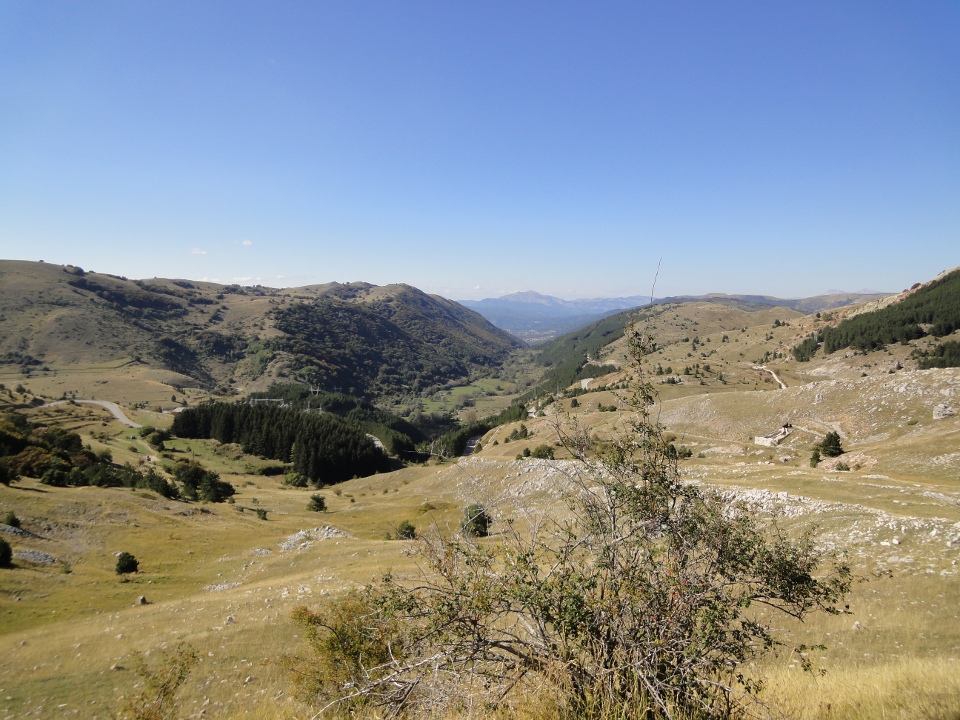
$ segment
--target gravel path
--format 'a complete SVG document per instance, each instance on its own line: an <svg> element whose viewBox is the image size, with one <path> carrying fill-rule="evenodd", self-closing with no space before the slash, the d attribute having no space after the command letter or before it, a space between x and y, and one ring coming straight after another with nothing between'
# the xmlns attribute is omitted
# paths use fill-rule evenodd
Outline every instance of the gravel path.
<svg viewBox="0 0 960 720"><path fill-rule="evenodd" d="M118 421L132 428L141 428L140 424L134 422L128 418L120 407L114 403L107 401L87 399L73 400L73 402L78 403L96 405L104 408L110 412ZM44 405L43 407L50 407L65 404L71 401L59 400Z"/></svg>
<svg viewBox="0 0 960 720"><path fill-rule="evenodd" d="M779 377L774 371L769 369L766 366L761 365L757 366L753 366L753 369L760 370L770 373L774 379L779 385L781 389L787 389L787 386Z"/></svg>

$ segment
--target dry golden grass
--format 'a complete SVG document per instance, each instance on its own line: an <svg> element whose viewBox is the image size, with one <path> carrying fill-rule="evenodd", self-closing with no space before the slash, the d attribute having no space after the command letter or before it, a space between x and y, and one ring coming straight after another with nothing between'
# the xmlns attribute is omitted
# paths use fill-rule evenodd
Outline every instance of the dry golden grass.
<svg viewBox="0 0 960 720"><path fill-rule="evenodd" d="M294 698L279 656L304 649L289 613L386 572L410 573L415 566L403 543L383 539L403 520L453 531L466 505L477 500L501 509L538 511L559 502L550 462L512 459L525 448L557 443L554 417L524 421L532 436L507 444L503 440L518 423L488 432L478 456L454 464L419 466L322 489L331 512L318 514L305 509L311 490L286 488L277 479L254 474L265 462L204 441L173 441L174 457L196 457L238 487L234 505L184 504L125 489L56 489L27 480L0 490L0 511L13 510L40 539L6 536L16 549L37 549L64 561L54 566L26 564L0 572L0 717L107 717L118 697L133 692L138 681L130 665L134 650L155 659L157 650L187 639L202 657L182 692L181 717L273 719L310 718L315 711ZM730 378L730 385L664 387L662 419L694 457L686 463L688 478L733 489L768 505L781 503L789 525L819 524L822 540L848 552L853 567L870 581L856 585L850 599L851 616L821 617L789 631L789 646L759 667L770 679L765 697L772 707L797 718L959 718L960 679L960 546L946 543L960 531L960 418L932 421L931 404L960 396L960 371L888 374L877 356L801 366L790 361L771 364L791 387L782 391L748 365L770 345L769 332L784 346L809 329L809 319L773 329L772 320L789 318L780 310L722 344L719 332L730 309L698 309L676 333L710 337L708 362ZM168 408L175 378L145 377L126 367L88 366L82 372L0 377L8 387L22 380L33 392L58 397L63 393ZM117 462L146 462L153 451L99 408L62 406L32 411L32 415L78 430L97 449L109 448ZM818 434L838 426L847 449L874 461L856 472L809 468L810 449ZM617 404L616 393L582 395L576 417L590 433L606 439L622 424L621 414L593 412L596 403ZM828 647L811 658L828 671L822 678L802 672L791 647L822 642ZM796 430L784 446L767 450L751 442L788 419ZM533 695L515 716L538 720L556 717L556 704ZM679 368L694 361L689 344L667 345L654 361ZM114 574L115 551L134 552L143 571L125 580ZM331 525L345 534L282 547L297 531ZM136 422L164 426L172 416L128 410ZM253 297L230 312L257 314ZM255 509L267 509L267 521L258 520ZM189 403L203 396L188 390ZM134 604L144 594L151 604Z"/></svg>
<svg viewBox="0 0 960 720"><path fill-rule="evenodd" d="M772 707L789 717L799 720L822 720L842 718L853 720L873 720L877 718L940 720L957 720L960 716L960 664L954 659L912 657L888 662L837 669L819 678L793 670L775 672L770 678L767 700Z"/></svg>
<svg viewBox="0 0 960 720"><path fill-rule="evenodd" d="M549 492L531 483L548 463L510 460L523 443L500 445L458 465L418 467L353 481L323 491L332 510L322 515L305 510L310 491L285 488L274 478L233 473L254 460L215 453L215 443L189 442L192 451L239 487L235 505L203 506L172 503L148 494L117 489L54 489L28 481L0 491L0 506L14 508L26 524L48 539L30 545L71 561L72 572L25 564L0 576L0 699L1 715L44 717L51 708L80 717L105 717L115 698L133 691L137 678L129 669L133 650L150 653L186 638L203 658L182 691L182 716L255 718L309 718L309 709L290 696L291 688L277 657L303 650L289 614L297 604L312 604L385 571L408 572L414 566L402 543L382 539L401 519L455 529L464 505L470 500L502 497L525 482L525 495L512 501L539 504L552 500ZM925 500L924 515L950 525L960 519L957 505L923 495L932 486L845 472L843 482L823 482L823 472L763 465L739 466L735 457L691 461L689 468L725 485L790 492L830 504L790 522L819 521L826 537L837 539L868 524L871 534L850 545L855 564L865 576L879 569L895 571L855 587L850 616L820 618L806 627L791 628L792 642L825 642L826 677L816 679L792 667L789 651L764 665L771 678L768 701L798 717L951 717L936 710L960 703L960 691L949 672L960 656L958 579L943 535L935 543L884 524L888 517L870 515L868 510L908 517ZM352 537L330 538L285 551L279 545L298 531L328 523ZM113 573L114 553L123 548L140 558L143 571L126 583ZM526 423L534 434L526 444L550 440L549 418ZM552 717L550 707L538 702L523 710L530 719ZM615 421L616 413L594 413L599 429ZM268 521L259 521L251 509L268 509ZM140 594L147 595L150 605L134 605ZM901 545L880 545L897 536ZM890 558L912 556L908 564Z"/></svg>

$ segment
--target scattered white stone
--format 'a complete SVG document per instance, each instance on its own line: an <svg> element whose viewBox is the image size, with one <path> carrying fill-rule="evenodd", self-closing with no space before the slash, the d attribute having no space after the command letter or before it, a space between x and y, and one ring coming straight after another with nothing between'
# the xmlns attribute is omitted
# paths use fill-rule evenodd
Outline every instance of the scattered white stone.
<svg viewBox="0 0 960 720"><path fill-rule="evenodd" d="M13 553L13 557L19 559L32 563L49 565L54 564L57 562L56 558L50 554L35 550L21 550Z"/></svg>
<svg viewBox="0 0 960 720"><path fill-rule="evenodd" d="M933 411L933 420L940 420L954 415L956 411L952 408L945 404L938 404Z"/></svg>
<svg viewBox="0 0 960 720"><path fill-rule="evenodd" d="M297 549L304 549L308 547L315 541L333 538L347 538L351 537L348 533L329 525L325 525L316 528L300 530L279 544L280 550L287 551Z"/></svg>
<svg viewBox="0 0 960 720"><path fill-rule="evenodd" d="M205 587L204 589L210 592L216 592L223 591L235 588L240 586L241 582L227 582L229 583L212 584Z"/></svg>

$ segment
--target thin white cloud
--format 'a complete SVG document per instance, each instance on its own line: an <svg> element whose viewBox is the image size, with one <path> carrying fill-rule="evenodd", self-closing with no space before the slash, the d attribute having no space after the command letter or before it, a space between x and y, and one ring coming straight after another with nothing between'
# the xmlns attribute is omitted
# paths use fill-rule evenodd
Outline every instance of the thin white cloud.
<svg viewBox="0 0 960 720"><path fill-rule="evenodd" d="M197 248L195 248L191 250L191 254L196 255L206 255L208 254L206 250L204 250Z"/></svg>
<svg viewBox="0 0 960 720"><path fill-rule="evenodd" d="M241 242L242 247L243 246L247 246L248 247L253 245L254 244L251 240L247 239L246 239Z"/></svg>

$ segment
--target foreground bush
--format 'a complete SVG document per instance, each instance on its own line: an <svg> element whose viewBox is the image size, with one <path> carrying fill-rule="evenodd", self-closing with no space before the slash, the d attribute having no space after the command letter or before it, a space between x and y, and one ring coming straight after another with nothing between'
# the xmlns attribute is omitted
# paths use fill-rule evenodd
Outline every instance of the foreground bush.
<svg viewBox="0 0 960 720"><path fill-rule="evenodd" d="M10 567L12 560L12 550L10 544L4 539L0 537L0 567Z"/></svg>
<svg viewBox="0 0 960 720"><path fill-rule="evenodd" d="M313 612L301 607L294 617L306 630L314 654L296 666L303 686L322 707L380 706L390 714L448 712L465 707L509 707L531 684L561 699L562 713L576 718L725 718L739 716L763 683L749 671L749 661L782 642L774 633L772 613L759 614L752 605L802 619L812 611L842 612L836 607L849 588L849 570L818 551L809 532L794 540L747 503L730 502L710 490L681 482L676 458L652 418L653 392L640 373L634 402L638 417L629 436L619 439L599 461L591 459L589 440L574 430L566 439L567 448L580 464L564 478L570 515L538 519L525 529L508 523L498 545L478 544L466 533L450 539L435 535L419 538L422 574L407 583L389 575L364 589ZM648 339L631 330L631 346L638 367Z"/></svg>
<svg viewBox="0 0 960 720"><path fill-rule="evenodd" d="M176 694L200 659L196 649L182 641L171 649L162 649L156 654L153 667L147 665L144 656L139 653L133 653L133 670L141 680L137 685L138 691L119 700L117 709L110 716L122 720L166 720L170 718L183 716L177 711L178 699Z"/></svg>

